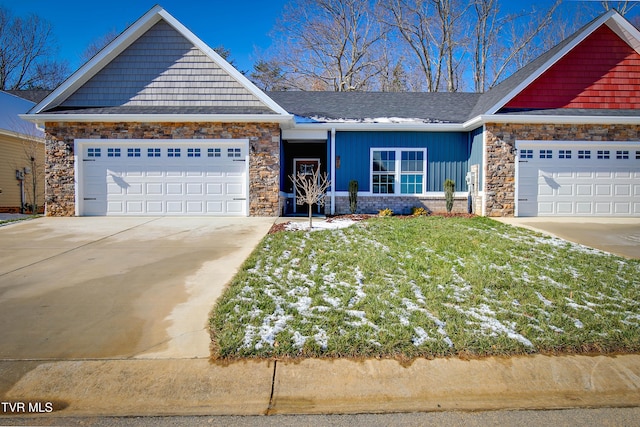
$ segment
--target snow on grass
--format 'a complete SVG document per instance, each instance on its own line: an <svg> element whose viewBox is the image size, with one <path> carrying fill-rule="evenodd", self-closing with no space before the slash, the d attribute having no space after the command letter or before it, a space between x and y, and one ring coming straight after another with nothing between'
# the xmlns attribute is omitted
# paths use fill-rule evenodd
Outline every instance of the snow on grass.
<svg viewBox="0 0 640 427"><path fill-rule="evenodd" d="M623 336L624 348L640 350L640 263L508 226L486 219L424 219L375 219L361 225L334 228L312 233L278 233L267 237L219 302L212 319L212 331L221 357L296 355L404 355L410 357L454 354L461 352L484 354L507 354L545 349L580 348L584 345L617 351Z"/></svg>

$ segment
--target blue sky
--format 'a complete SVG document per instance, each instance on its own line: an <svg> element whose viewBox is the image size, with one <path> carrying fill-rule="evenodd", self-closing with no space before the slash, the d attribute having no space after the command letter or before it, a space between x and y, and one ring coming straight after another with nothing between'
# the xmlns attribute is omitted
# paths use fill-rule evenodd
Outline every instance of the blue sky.
<svg viewBox="0 0 640 427"><path fill-rule="evenodd" d="M100 2L92 2L84 0L0 0L1 4L20 17L34 13L52 23L55 36L59 46L59 57L68 61L73 72L81 65L79 57L89 44L112 30L122 31L155 5L159 4L207 44L212 47L222 45L231 51L231 56L240 70L251 70L257 51L267 49L270 44L269 33L282 13L283 8L287 0L112 0ZM534 3L542 8L548 7L552 0L502 0L502 9L514 10L528 8ZM576 1L566 0L568 8L578 7L590 0Z"/></svg>

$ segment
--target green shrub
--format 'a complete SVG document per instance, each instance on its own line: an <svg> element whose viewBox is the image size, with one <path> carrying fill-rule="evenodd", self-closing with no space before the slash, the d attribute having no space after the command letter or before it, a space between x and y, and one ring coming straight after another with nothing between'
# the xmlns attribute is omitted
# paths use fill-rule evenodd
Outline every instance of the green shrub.
<svg viewBox="0 0 640 427"><path fill-rule="evenodd" d="M358 181L356 180L351 180L349 183L349 202L350 210L351 214L355 214L357 210L357 201L358 185Z"/></svg>
<svg viewBox="0 0 640 427"><path fill-rule="evenodd" d="M452 210L454 201L455 187L455 183L454 181L450 179L446 179L444 183L445 196L446 204L446 209L449 214Z"/></svg>

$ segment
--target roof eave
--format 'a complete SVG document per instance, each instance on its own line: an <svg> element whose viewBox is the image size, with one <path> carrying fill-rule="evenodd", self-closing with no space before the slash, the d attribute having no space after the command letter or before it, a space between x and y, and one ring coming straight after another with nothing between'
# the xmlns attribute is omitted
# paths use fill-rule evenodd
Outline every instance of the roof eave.
<svg viewBox="0 0 640 427"><path fill-rule="evenodd" d="M234 114L45 114L36 114L31 113L19 115L20 118L39 124L43 124L47 122L106 122L110 123L117 122L152 123L163 122L213 122L228 123L232 122L269 123L278 123L284 125L293 124L293 116L281 114L252 114L248 115Z"/></svg>
<svg viewBox="0 0 640 427"><path fill-rule="evenodd" d="M498 123L535 124L605 124L640 125L640 116L595 116L583 115L585 116L569 115L565 116L559 115L507 115L500 114L496 115L483 115L473 119L466 123L474 122L475 124Z"/></svg>

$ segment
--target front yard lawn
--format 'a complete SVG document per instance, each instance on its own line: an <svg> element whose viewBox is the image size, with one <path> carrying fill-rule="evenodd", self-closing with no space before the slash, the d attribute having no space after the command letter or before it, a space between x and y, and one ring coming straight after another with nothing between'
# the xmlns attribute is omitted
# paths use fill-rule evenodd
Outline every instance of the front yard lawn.
<svg viewBox="0 0 640 427"><path fill-rule="evenodd" d="M374 218L339 230L283 232L268 235L246 262L212 312L210 323L215 358L266 357L392 357L403 359L452 355L503 355L542 352L637 352L640 348L640 261L629 260L483 218L416 217L412 218Z"/></svg>

